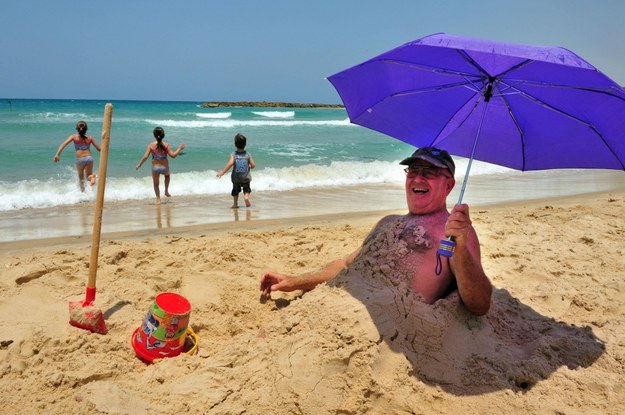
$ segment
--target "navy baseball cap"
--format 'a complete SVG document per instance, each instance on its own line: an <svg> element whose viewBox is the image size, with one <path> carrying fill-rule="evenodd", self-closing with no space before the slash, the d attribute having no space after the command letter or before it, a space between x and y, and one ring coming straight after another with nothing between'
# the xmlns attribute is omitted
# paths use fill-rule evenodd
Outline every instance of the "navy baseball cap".
<svg viewBox="0 0 625 415"><path fill-rule="evenodd" d="M454 175L455 173L455 164L452 158L447 151L432 147L425 147L417 150L409 157L401 161L400 164L410 166L415 160L424 160L437 167L447 169Z"/></svg>

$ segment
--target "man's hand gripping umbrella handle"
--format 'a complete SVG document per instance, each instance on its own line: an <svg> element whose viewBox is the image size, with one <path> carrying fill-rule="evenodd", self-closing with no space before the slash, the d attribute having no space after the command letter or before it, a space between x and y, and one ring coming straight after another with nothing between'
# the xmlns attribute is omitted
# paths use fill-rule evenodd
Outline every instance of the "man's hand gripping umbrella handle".
<svg viewBox="0 0 625 415"><path fill-rule="evenodd" d="M454 250L456 246L455 240L453 236L450 236L445 239L441 239L437 254L436 275L440 275L442 271L442 258L440 257L445 257L449 258L453 256ZM466 185L469 171L471 167L472 157L469 161L467 170L460 193L459 198L457 205L461 205Z"/></svg>
<svg viewBox="0 0 625 415"><path fill-rule="evenodd" d="M453 236L450 236L445 239L441 239L437 254L436 275L440 275L442 271L442 258L440 257L445 257L449 258L453 256L454 250L456 245L455 240ZM473 159L473 156L469 160L467 168L461 189L457 205L460 205L462 202L468 179L469 173Z"/></svg>

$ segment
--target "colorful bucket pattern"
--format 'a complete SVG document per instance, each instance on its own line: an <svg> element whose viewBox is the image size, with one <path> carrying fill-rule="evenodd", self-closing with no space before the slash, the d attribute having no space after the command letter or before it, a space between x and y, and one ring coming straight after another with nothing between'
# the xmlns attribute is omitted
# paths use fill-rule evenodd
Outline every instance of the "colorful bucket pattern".
<svg viewBox="0 0 625 415"><path fill-rule="evenodd" d="M168 292L159 294L150 308L141 327L133 332L132 345L138 355L151 363L156 359L175 357L184 351L185 342L191 309L191 305L187 299L175 293Z"/></svg>

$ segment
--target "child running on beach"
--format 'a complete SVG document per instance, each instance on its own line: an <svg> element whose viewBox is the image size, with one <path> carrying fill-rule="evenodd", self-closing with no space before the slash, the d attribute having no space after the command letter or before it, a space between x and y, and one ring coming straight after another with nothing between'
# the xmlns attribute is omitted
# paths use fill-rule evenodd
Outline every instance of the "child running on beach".
<svg viewBox="0 0 625 415"><path fill-rule="evenodd" d="M238 197L242 189L244 197L246 207L250 207L251 203L250 199L251 189L250 185L251 181L251 169L255 168L255 163L250 152L245 151L246 143L246 137L242 134L238 133L235 137L234 142L236 151L230 154L229 160L223 170L217 172L217 177L221 178L230 168L234 166L231 175L233 186L231 193L233 200L232 208L238 208Z"/></svg>
<svg viewBox="0 0 625 415"><path fill-rule="evenodd" d="M52 160L56 163L60 161L60 155L66 146L73 142L76 153L76 167L81 191L85 192L85 174L92 187L96 181L96 175L93 171L94 160L89 147L93 144L97 151L101 151L100 147L91 136L87 136L86 133L88 129L87 123L84 121L79 121L76 125L76 131L79 133L69 136L60 146Z"/></svg>
<svg viewBox="0 0 625 415"><path fill-rule="evenodd" d="M169 162L166 156L176 158L185 147L185 144L181 144L176 151L171 150L169 143L163 141L165 134L164 129L160 127L155 127L153 133L155 140L148 145L142 158L136 168L137 171L152 153L152 171L153 185L156 198L156 204L160 205L161 201L160 196L160 188L159 179L161 174L165 176L165 196L170 197L169 189L170 179L170 175Z"/></svg>

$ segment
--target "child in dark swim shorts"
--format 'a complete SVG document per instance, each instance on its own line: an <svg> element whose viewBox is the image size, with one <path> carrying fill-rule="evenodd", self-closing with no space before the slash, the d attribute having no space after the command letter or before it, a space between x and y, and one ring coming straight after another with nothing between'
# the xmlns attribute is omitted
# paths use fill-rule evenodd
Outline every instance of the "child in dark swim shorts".
<svg viewBox="0 0 625 415"><path fill-rule="evenodd" d="M245 150L247 138L242 134L238 133L234 138L234 142L236 150L230 154L229 160L224 168L217 173L217 177L220 178L232 167L231 179L233 184L231 195L233 198L233 203L232 208L238 208L238 202L239 194L243 191L245 203L246 207L250 207L251 203L250 199L251 189L250 185L251 181L251 169L255 168L255 163L251 154Z"/></svg>

